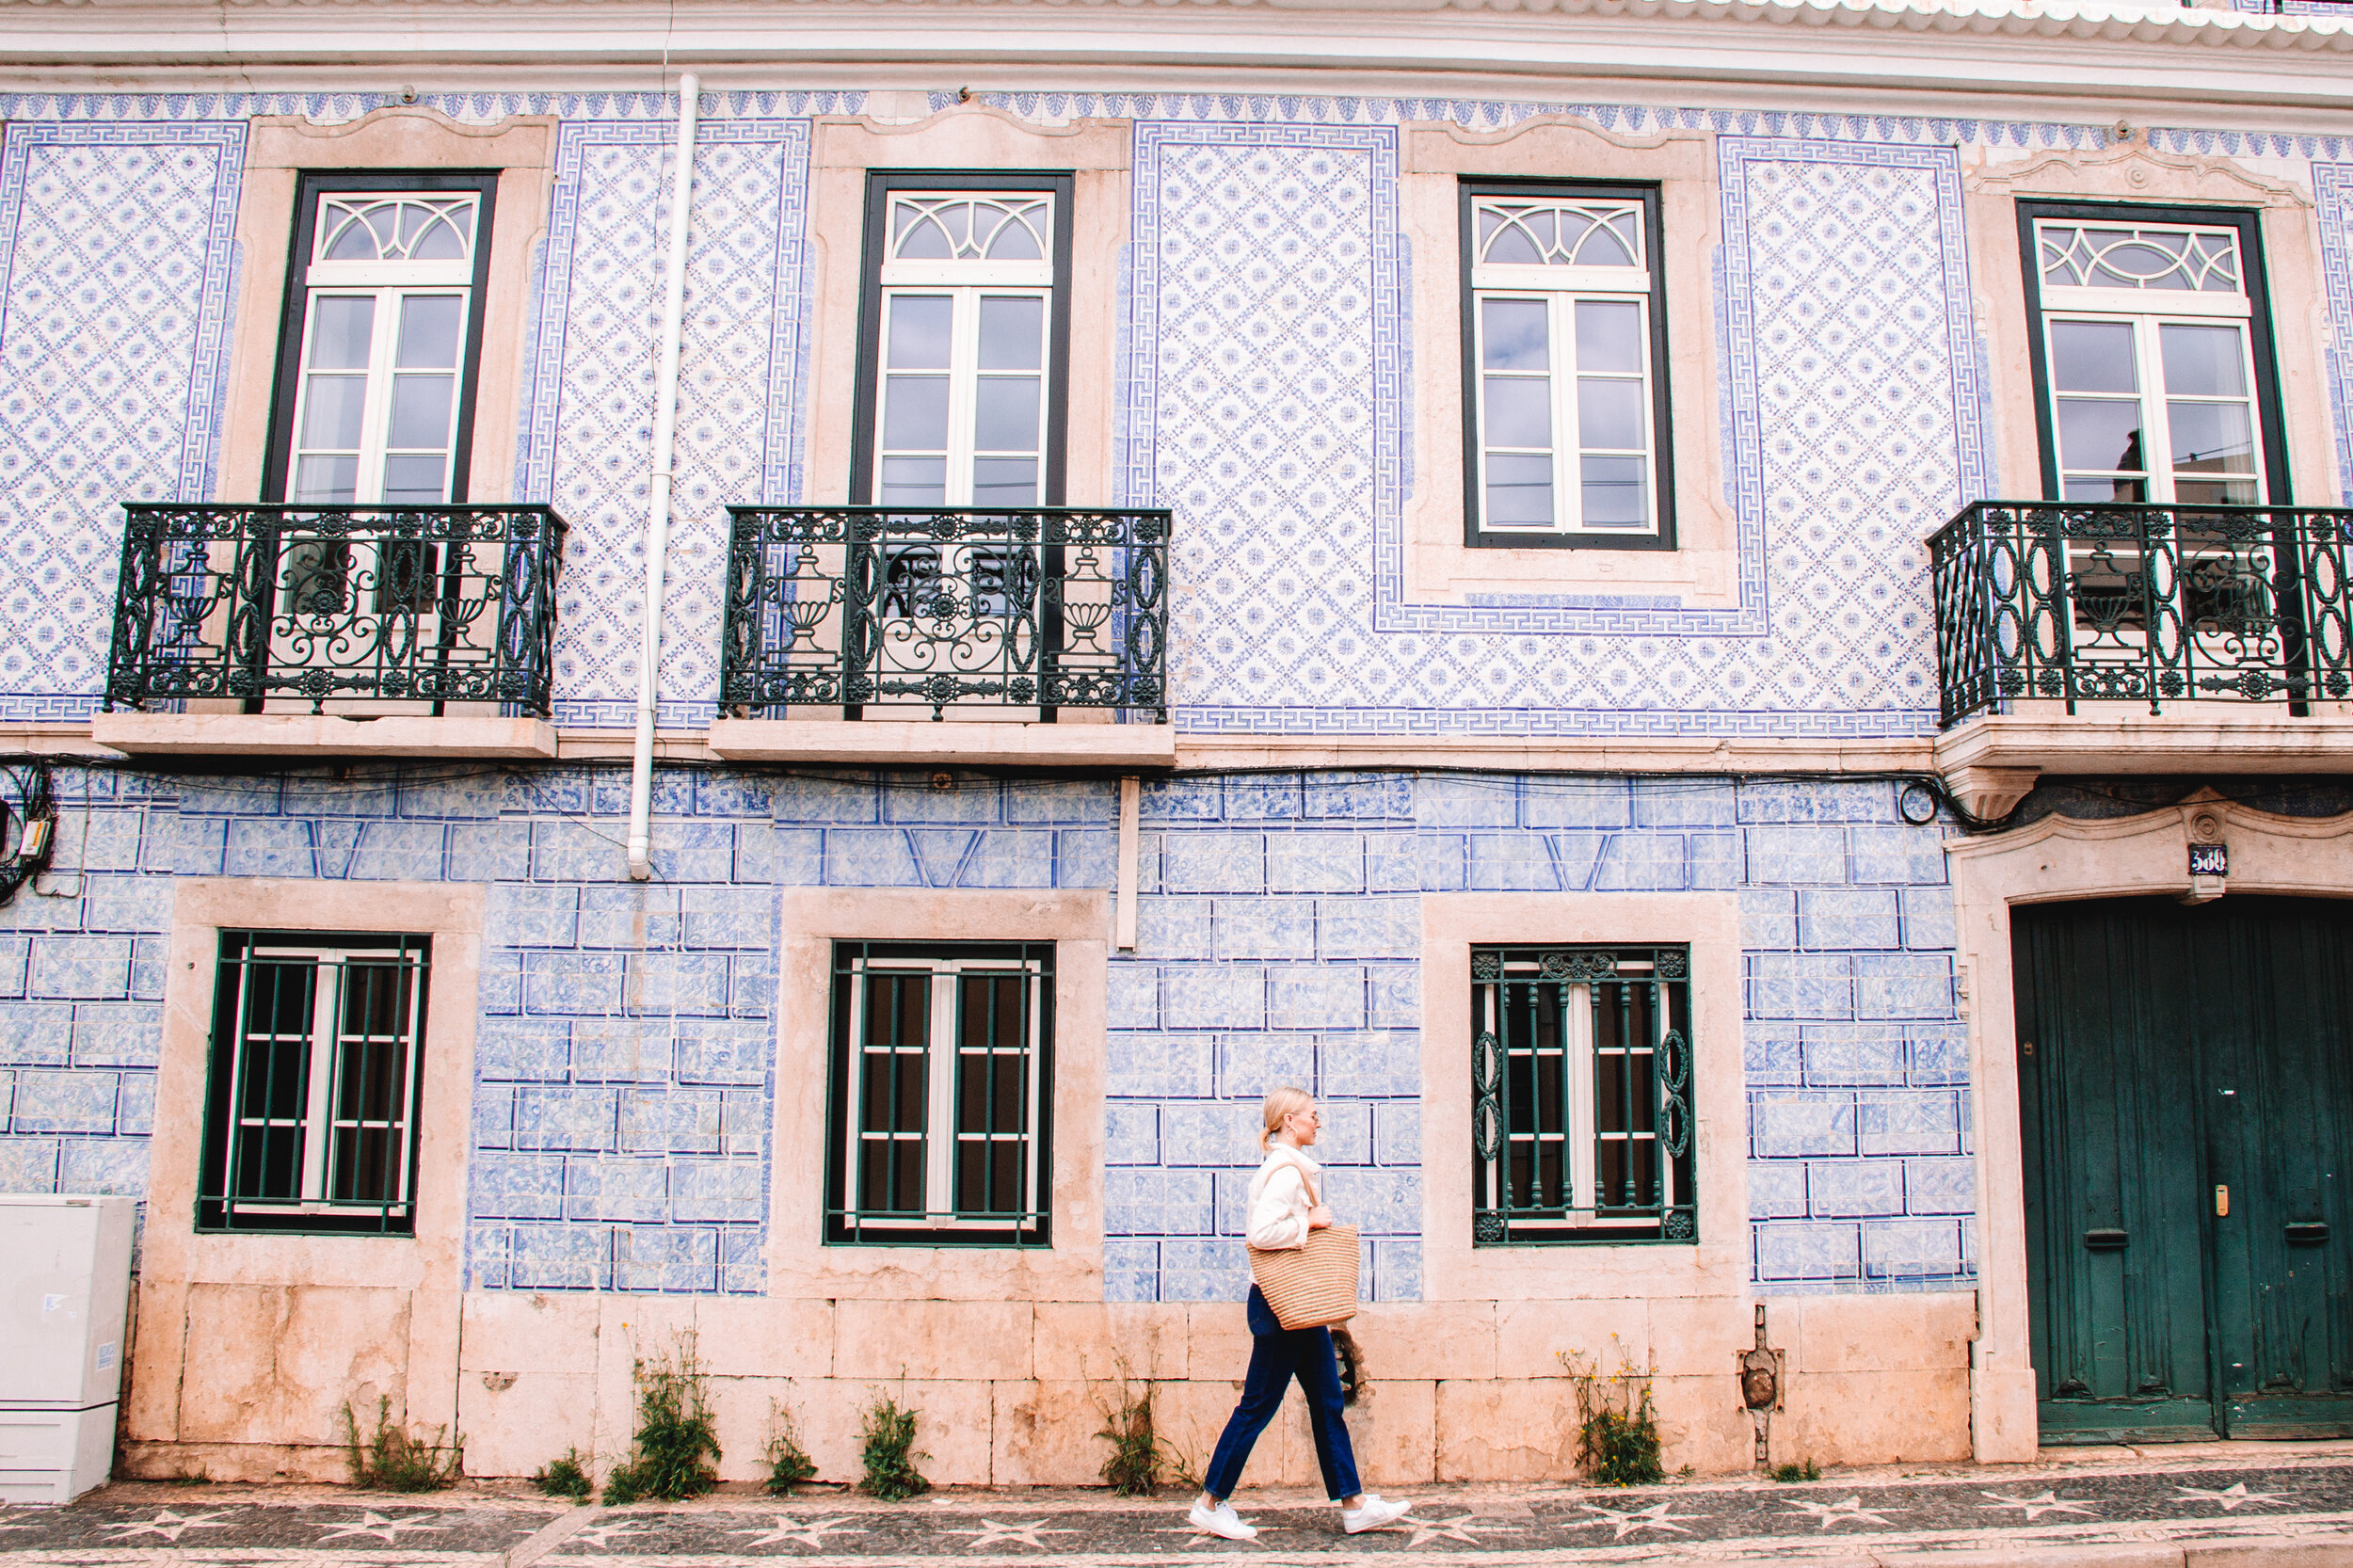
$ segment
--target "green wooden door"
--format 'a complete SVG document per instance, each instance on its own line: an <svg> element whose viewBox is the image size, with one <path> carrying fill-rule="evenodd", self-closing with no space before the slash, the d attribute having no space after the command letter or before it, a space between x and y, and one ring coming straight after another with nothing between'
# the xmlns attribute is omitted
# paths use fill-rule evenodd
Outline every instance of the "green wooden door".
<svg viewBox="0 0 2353 1568"><path fill-rule="evenodd" d="M2195 909L2159 899L2022 907L2013 920L2028 1262L2042 1438L2047 1443L2353 1432L2353 1283L2345 1207L2353 1129L2353 904L2233 896Z"/></svg>

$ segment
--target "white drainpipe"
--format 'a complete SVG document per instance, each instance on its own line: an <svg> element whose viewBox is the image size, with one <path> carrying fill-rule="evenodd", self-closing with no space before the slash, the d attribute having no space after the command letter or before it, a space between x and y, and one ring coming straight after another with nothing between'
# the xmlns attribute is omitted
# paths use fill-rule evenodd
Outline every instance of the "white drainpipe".
<svg viewBox="0 0 2353 1568"><path fill-rule="evenodd" d="M645 532L646 583L639 690L633 751L627 859L630 877L641 881L650 878L650 797L662 621L672 485L676 409L699 86L698 76L689 72L679 78L680 113L650 461L648 502Z"/></svg>

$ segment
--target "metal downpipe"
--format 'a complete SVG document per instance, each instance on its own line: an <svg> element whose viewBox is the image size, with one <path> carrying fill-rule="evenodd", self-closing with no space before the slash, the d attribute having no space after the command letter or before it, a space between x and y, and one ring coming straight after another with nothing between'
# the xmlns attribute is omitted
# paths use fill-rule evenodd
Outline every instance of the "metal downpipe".
<svg viewBox="0 0 2353 1568"><path fill-rule="evenodd" d="M646 580L641 660L627 841L627 866L632 880L650 879L650 793L667 544L670 519L677 397L699 87L696 74L682 73L679 83L680 111L651 448L648 508L645 529Z"/></svg>

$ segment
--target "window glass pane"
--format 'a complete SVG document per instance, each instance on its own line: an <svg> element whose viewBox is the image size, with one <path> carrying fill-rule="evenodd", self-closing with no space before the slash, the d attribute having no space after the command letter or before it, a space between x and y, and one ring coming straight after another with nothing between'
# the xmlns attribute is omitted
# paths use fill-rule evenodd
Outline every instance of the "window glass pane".
<svg viewBox="0 0 2353 1568"><path fill-rule="evenodd" d="M1549 449L1552 443L1551 428L1552 411L1549 377L1490 376L1483 378L1485 397L1485 442L1491 447Z"/></svg>
<svg viewBox="0 0 2353 1568"><path fill-rule="evenodd" d="M291 499L296 504L336 504L355 502L357 493L358 458L346 456L310 456L297 459Z"/></svg>
<svg viewBox="0 0 2353 1568"><path fill-rule="evenodd" d="M887 457L882 460L878 502L884 505L926 507L945 505L946 458L940 457Z"/></svg>
<svg viewBox="0 0 2353 1568"><path fill-rule="evenodd" d="M1520 456L1490 454L1486 460L1487 526L1551 526L1555 516L1552 488L1552 463L1549 456Z"/></svg>
<svg viewBox="0 0 2353 1568"><path fill-rule="evenodd" d="M1589 373L1603 372L1637 375L1643 369L1642 309L1635 302L1579 300L1575 307L1578 370Z"/></svg>
<svg viewBox="0 0 2353 1568"><path fill-rule="evenodd" d="M365 369L369 363L375 303L373 296L314 296L312 307L312 334L308 365L312 369Z"/></svg>
<svg viewBox="0 0 2353 1568"><path fill-rule="evenodd" d="M2167 406L2173 447L2172 466L2177 473L2201 472L2253 473L2254 469L2252 430L2248 407L2243 403L2170 402Z"/></svg>
<svg viewBox="0 0 2353 1568"><path fill-rule="evenodd" d="M1034 376L1000 376L980 377L976 411L975 445L978 450L999 452L1035 452L1039 446L1041 378Z"/></svg>
<svg viewBox="0 0 2353 1568"><path fill-rule="evenodd" d="M892 451L944 451L947 445L950 393L950 379L943 376L890 375L886 380L883 445Z"/></svg>
<svg viewBox="0 0 2353 1568"><path fill-rule="evenodd" d="M885 360L889 369L947 369L951 361L952 297L945 296L897 296L890 297Z"/></svg>
<svg viewBox="0 0 2353 1568"><path fill-rule="evenodd" d="M404 369L455 369L457 363L463 312L463 297L456 295L408 296L401 301L400 329L396 346L395 366Z"/></svg>
<svg viewBox="0 0 2353 1568"><path fill-rule="evenodd" d="M448 442L456 379L453 376L406 374L393 377L388 444L392 448L444 448Z"/></svg>
<svg viewBox="0 0 2353 1568"><path fill-rule="evenodd" d="M404 454L386 457L381 500L387 505L439 505L448 501L448 461L441 454Z"/></svg>
<svg viewBox="0 0 2353 1568"><path fill-rule="evenodd" d="M1042 368L1046 301L1042 297L985 296L979 301L979 368L983 370L1036 370Z"/></svg>
<svg viewBox="0 0 2353 1568"><path fill-rule="evenodd" d="M1033 457L982 457L974 461L974 505L981 507L1024 508L1038 504L1037 464Z"/></svg>
<svg viewBox="0 0 2353 1568"><path fill-rule="evenodd" d="M2111 392L2130 393L2138 391L2133 327L2125 322L2055 321L2049 325L2054 388L2063 392Z"/></svg>
<svg viewBox="0 0 2353 1568"><path fill-rule="evenodd" d="M2073 502L2091 503L2109 502L2139 503L2146 499L2146 481L2106 478L2070 477L2063 481L2062 499Z"/></svg>
<svg viewBox="0 0 2353 1568"><path fill-rule="evenodd" d="M2138 472L2143 468L2139 401L2097 400L2061 397L2058 401L2060 461L2064 469Z"/></svg>
<svg viewBox="0 0 2353 1568"><path fill-rule="evenodd" d="M1492 371L1543 372L1549 369L1548 305L1542 299L1487 299L1481 301L1481 348L1483 368Z"/></svg>
<svg viewBox="0 0 2353 1568"><path fill-rule="evenodd" d="M1585 376L1578 379L1577 392L1580 445L1588 449L1600 448L1642 450L1646 445L1643 383L1640 380Z"/></svg>
<svg viewBox="0 0 2353 1568"><path fill-rule="evenodd" d="M2165 324L2159 329L2167 392L2173 396L2244 396L2246 392L2244 333L2237 326L2190 326Z"/></svg>
<svg viewBox="0 0 2353 1568"><path fill-rule="evenodd" d="M306 378L304 414L299 444L304 449L356 449L360 443L366 391L366 377L358 376L312 374Z"/></svg>
<svg viewBox="0 0 2353 1568"><path fill-rule="evenodd" d="M1641 528L1648 525L1647 490L1648 460L1642 457L1586 456L1581 458L1581 498L1584 526L1591 528Z"/></svg>

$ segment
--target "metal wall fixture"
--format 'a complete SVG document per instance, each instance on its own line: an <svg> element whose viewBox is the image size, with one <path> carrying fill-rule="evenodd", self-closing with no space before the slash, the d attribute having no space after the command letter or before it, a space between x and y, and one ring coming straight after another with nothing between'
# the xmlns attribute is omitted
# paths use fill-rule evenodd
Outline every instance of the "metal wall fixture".
<svg viewBox="0 0 2353 1568"><path fill-rule="evenodd" d="M49 763L40 758L0 763L0 906L6 906L24 885L48 866L54 848L55 810L51 793Z"/></svg>
<svg viewBox="0 0 2353 1568"><path fill-rule="evenodd" d="M2353 695L2353 509L1986 501L1964 509L1929 540L1941 680L1941 723L1948 726L1979 712L2020 700L2145 702L2154 713L2166 703L2188 700L2306 703Z"/></svg>
<svg viewBox="0 0 2353 1568"><path fill-rule="evenodd" d="M1167 570L1172 515L1163 509L904 509L870 506L735 507L733 519L719 707L741 716L787 717L789 709L838 710L843 717L945 717L954 708L1027 709L1045 721L1064 708L1112 709L1148 722L1166 722Z"/></svg>
<svg viewBox="0 0 2353 1568"><path fill-rule="evenodd" d="M566 522L546 505L486 504L391 507L128 504L104 706L149 710L191 699L239 699L248 712L440 712L448 704L495 704L504 714L547 717L551 711L555 583Z"/></svg>

